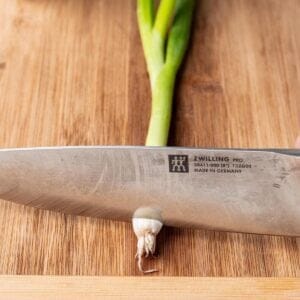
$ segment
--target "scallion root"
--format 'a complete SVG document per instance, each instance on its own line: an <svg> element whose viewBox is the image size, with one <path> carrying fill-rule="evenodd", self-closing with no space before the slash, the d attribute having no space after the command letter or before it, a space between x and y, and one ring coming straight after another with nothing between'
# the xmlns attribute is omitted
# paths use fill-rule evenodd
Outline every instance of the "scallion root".
<svg viewBox="0 0 300 300"><path fill-rule="evenodd" d="M151 273L159 271L155 269L143 270L143 260L150 255L154 255L156 247L156 237L160 231L163 225L160 214L157 210L150 208L139 208L135 213L132 220L133 228L138 240L137 243L137 248L136 257L139 270L144 273Z"/></svg>

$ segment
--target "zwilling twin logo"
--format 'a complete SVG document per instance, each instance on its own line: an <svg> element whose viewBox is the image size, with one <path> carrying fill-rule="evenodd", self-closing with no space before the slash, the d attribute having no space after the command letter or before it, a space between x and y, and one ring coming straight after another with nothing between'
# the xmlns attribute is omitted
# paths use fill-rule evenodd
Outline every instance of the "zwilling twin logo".
<svg viewBox="0 0 300 300"><path fill-rule="evenodd" d="M189 171L188 155L168 155L169 163L169 172L184 173L188 173Z"/></svg>

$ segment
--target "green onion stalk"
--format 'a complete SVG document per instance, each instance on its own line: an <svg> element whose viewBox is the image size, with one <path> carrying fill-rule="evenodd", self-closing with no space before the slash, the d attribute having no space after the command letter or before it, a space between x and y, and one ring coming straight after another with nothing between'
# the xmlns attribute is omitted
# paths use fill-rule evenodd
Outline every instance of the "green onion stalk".
<svg viewBox="0 0 300 300"><path fill-rule="evenodd" d="M176 75L181 64L188 45L192 20L193 9L195 2L194 0L161 0L155 16L155 6L153 0L138 0L137 5L138 23L151 85L152 105L150 121L146 143L147 146L166 146L167 144L172 112L172 104Z"/></svg>
<svg viewBox="0 0 300 300"><path fill-rule="evenodd" d="M156 11L154 1L152 0L137 0L137 5L138 23L150 80L152 99L152 104L150 122L146 142L146 146L166 146L167 144L172 112L172 104L176 75L181 64L188 45L189 39L195 0L161 0ZM155 272L155 269L144 271L142 265L142 258L155 253L156 237L163 225L163 221L159 211L150 207L141 207L134 213L132 221L133 225L133 229L138 239L136 256L138 260L138 267L141 272L148 273Z"/></svg>

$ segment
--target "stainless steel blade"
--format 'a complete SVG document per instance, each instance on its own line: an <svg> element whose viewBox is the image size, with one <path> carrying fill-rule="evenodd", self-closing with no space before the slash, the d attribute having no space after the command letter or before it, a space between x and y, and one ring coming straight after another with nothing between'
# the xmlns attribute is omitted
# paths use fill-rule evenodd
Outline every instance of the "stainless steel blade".
<svg viewBox="0 0 300 300"><path fill-rule="evenodd" d="M45 209L51 209L69 213L129 221L137 207L150 206L161 210L165 224L175 226L188 226L219 230L284 235L300 236L300 150L248 150L142 147L55 147L53 148L9 149L0 150L0 198Z"/></svg>

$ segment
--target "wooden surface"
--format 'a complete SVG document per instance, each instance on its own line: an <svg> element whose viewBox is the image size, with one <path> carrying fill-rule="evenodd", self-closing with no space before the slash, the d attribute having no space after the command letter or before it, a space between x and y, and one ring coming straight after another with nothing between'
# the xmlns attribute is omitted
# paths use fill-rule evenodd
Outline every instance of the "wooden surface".
<svg viewBox="0 0 300 300"><path fill-rule="evenodd" d="M161 299L233 299L267 300L300 299L300 279L284 278L218 278L196 277L162 277L150 278L145 277L141 278L133 277L95 277L39 276L0 276L0 300L14 299L15 300L37 299L50 300L71 300L114 299L150 299L148 300Z"/></svg>
<svg viewBox="0 0 300 300"><path fill-rule="evenodd" d="M142 145L146 135L150 105L149 85L136 22L135 1L109 0L0 0L0 147L15 147L69 145ZM198 2L190 51L178 79L170 145L217 147L292 147L300 128L300 1L262 0L241 1L229 0L204 0ZM113 275L139 275L134 258L136 242L130 224L59 214L0 201L0 274ZM159 238L159 256L149 261L148 266L159 268L159 275L242 276L300 276L300 247L295 238L271 237L246 234L222 233L196 230L165 228Z"/></svg>

